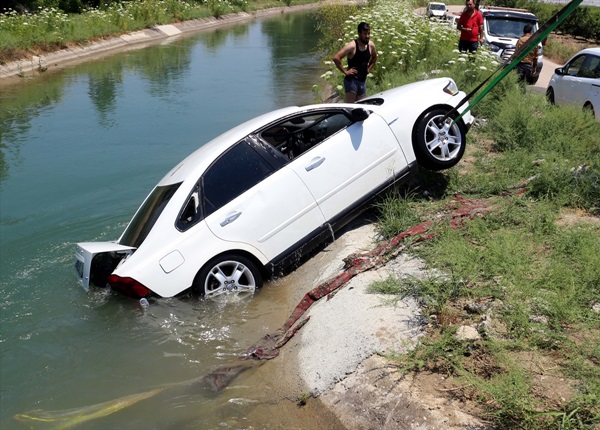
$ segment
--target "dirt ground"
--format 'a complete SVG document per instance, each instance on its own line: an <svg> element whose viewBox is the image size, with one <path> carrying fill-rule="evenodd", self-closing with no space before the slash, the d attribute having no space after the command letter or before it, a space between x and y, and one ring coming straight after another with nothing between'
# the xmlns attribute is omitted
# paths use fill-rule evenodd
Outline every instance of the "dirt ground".
<svg viewBox="0 0 600 430"><path fill-rule="evenodd" d="M422 262L404 254L400 254L383 267L357 276L332 297L320 299L328 302L326 306L318 306L319 301L309 310L311 319L283 350L289 388L296 387L291 391L308 393L305 407L321 416L317 428L360 430L426 430L493 429L485 420L486 412L476 398L475 390L471 386L448 375L433 363L426 364L425 370L417 373L402 371L393 360L386 358L386 354L407 350L409 344L430 328L426 320L416 331L406 332L393 310L402 312L401 306L382 301L383 305L361 306L365 296L357 296L357 292L364 291L373 280L385 278L388 274L419 276L426 275L428 270ZM347 255L357 252L363 253L373 249L376 237L373 222L366 221L349 229L332 244L289 276L298 286L307 284L307 280L322 280L330 278L343 269L342 261ZM573 388L576 384L561 374L561 363L555 361L553 357L531 351L515 353L512 358L531 378L534 392L550 407L559 410L564 403L573 397ZM332 340L349 336L356 350L363 349L368 339L355 336L363 323L363 311L378 316L371 332L364 335L385 339L366 358L357 362L349 354L338 357L339 343ZM474 303L455 303L451 324L464 327L475 327L485 319L480 313L464 311ZM490 376L498 373L498 367L484 355L475 351L466 364L477 375ZM326 357L315 365L299 359L307 353ZM351 312L353 317L338 325L338 315ZM309 331L325 333L331 341L321 341ZM323 384L329 373L333 372L333 384ZM502 327L497 326L492 329L498 337L502 335ZM351 311L344 305L352 299L354 306ZM573 214L567 214L564 222L572 222ZM349 372L347 366L348 362L356 363ZM349 299L343 294L355 294Z"/></svg>
<svg viewBox="0 0 600 430"><path fill-rule="evenodd" d="M310 310L311 319L284 349L288 366L287 376L297 380L287 382L312 395L307 404L312 410L323 411L323 418L333 415L336 420L329 420L327 428L338 428L352 430L423 429L434 430L485 429L487 425L476 416L480 412L475 403L456 393L463 389L455 381L438 373L422 372L415 374L400 371L394 363L381 355L401 350L418 335L415 331L406 333L396 317L401 305L367 305L364 311L377 316L379 325L373 329L371 336L384 338L377 351L371 351L371 355L361 361L349 372L346 366L352 357L335 358L339 346L331 346L332 341L320 343L310 331L324 332L331 338L344 338L351 332L354 349L362 349L369 339L355 337L354 333L360 329L363 317L360 308L365 295L359 301L354 299L353 317L342 325L336 324L336 315L347 312L344 304L347 299L343 298L344 289L364 291L373 280L385 278L389 273L418 276L427 272L421 262L401 254L382 268L358 275L336 295L327 300L327 307L314 305ZM325 280L343 269L343 258L355 252L365 252L373 249L376 236L372 222L359 220L332 244L289 276L299 285L305 284L307 279ZM327 365L315 366L297 359L311 347L325 358ZM327 378L328 371L334 373L334 384L324 386L322 380ZM319 315L334 321L326 327ZM426 325L421 325L419 330L426 331Z"/></svg>

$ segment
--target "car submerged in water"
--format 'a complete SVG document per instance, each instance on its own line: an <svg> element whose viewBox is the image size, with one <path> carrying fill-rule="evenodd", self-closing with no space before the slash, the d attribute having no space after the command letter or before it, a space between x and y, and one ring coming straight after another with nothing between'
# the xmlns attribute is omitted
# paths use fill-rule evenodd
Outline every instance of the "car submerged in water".
<svg viewBox="0 0 600 430"><path fill-rule="evenodd" d="M467 132L474 120L468 111L454 109L465 96L450 78L438 78L414 83L376 94L355 104L337 103L283 108L248 121L206 143L166 174L148 195L116 242L83 242L76 245L76 271L83 288L107 287L133 298L172 297L187 292L208 296L253 293L266 279L295 264L318 245L334 240L337 231L355 217L366 204L393 184L407 179L416 172L417 166L436 171L450 168L459 162L465 150Z"/></svg>

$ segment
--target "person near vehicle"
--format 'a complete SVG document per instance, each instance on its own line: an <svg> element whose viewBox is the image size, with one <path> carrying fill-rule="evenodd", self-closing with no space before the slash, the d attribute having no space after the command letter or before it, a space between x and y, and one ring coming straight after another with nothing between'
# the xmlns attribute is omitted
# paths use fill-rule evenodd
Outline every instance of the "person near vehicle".
<svg viewBox="0 0 600 430"><path fill-rule="evenodd" d="M358 37L354 40L347 43L332 59L337 68L345 75L344 79L345 101L351 103L360 100L366 96L366 78L374 66L377 60L377 52L374 44L370 39L370 25L362 21L358 26ZM342 62L343 57L347 57L348 66L345 69Z"/></svg>
<svg viewBox="0 0 600 430"><path fill-rule="evenodd" d="M474 0L467 0L465 9L461 15L457 23L457 29L461 32L458 47L460 52L468 52L472 53L476 52L480 44L483 44L484 38L483 26L484 22L483 16L480 11L476 9Z"/></svg>
<svg viewBox="0 0 600 430"><path fill-rule="evenodd" d="M538 58L537 53L537 47L534 47L521 62L517 65L516 70L519 77L519 82L525 81L525 82L529 83L532 77L536 75ZM524 34L517 42L515 52L519 52L519 50L529 39L532 35L533 27L530 23L524 26Z"/></svg>

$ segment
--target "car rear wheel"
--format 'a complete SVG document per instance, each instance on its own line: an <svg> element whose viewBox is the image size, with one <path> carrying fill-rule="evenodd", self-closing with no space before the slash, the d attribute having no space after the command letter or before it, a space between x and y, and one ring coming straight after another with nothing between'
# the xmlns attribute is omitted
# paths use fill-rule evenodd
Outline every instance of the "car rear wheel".
<svg viewBox="0 0 600 430"><path fill-rule="evenodd" d="M254 291L262 286L262 277L258 268L254 262L248 258L240 255L227 254L213 258L199 271L194 281L192 288L196 294L208 297L215 297L225 295L230 295L241 296L252 295Z"/></svg>
<svg viewBox="0 0 600 430"><path fill-rule="evenodd" d="M434 109L419 119L415 126L413 138L413 146L418 163L423 167L429 170L437 171L447 169L457 164L463 156L466 145L466 138L464 128L461 122L454 122L454 119L459 115L453 114L444 119L448 112L446 109Z"/></svg>
<svg viewBox="0 0 600 430"><path fill-rule="evenodd" d="M549 87L546 92L546 97L550 104L555 104L555 100L554 91L552 87Z"/></svg>

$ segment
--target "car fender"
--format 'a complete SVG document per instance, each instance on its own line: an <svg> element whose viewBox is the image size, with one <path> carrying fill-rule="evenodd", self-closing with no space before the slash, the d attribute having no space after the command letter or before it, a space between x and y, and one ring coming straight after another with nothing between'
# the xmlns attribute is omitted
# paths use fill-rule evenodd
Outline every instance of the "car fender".
<svg viewBox="0 0 600 430"><path fill-rule="evenodd" d="M416 158L413 147L413 141L414 131L420 119L428 112L434 109L442 108L448 111L452 110L458 102L464 97L464 93L460 93L455 96L456 103L452 105L445 100L437 104L419 106L419 109L415 109L401 114L396 118L391 120L388 124L399 143L404 153L409 164L415 161ZM471 114L468 111L461 120L462 125L465 129L465 132L469 130L470 126L473 121ZM464 111L464 107L458 110Z"/></svg>
<svg viewBox="0 0 600 430"><path fill-rule="evenodd" d="M206 262L218 255L225 253L242 253L251 257L264 266L269 260L257 249L247 244L239 242L226 242L216 238L203 221L186 232L171 232L170 237L177 236L168 246L158 241L146 240L137 251L124 260L112 273L122 277L131 277L145 286L161 297L172 297L184 291L192 285L193 280L198 272ZM210 246L202 245L210 242Z"/></svg>

